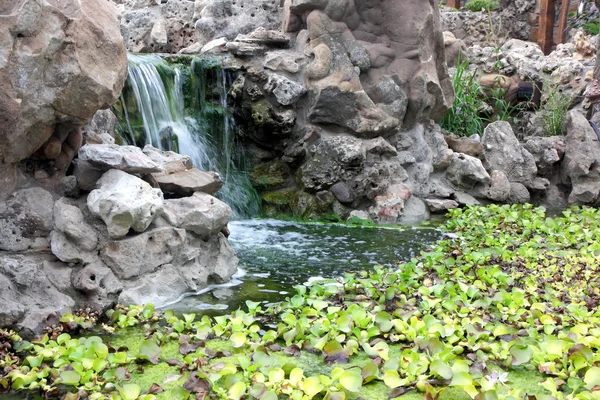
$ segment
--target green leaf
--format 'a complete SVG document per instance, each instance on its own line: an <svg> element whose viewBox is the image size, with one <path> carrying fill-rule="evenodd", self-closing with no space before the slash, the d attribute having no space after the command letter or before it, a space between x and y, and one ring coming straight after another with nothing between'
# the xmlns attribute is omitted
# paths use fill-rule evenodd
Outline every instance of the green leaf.
<svg viewBox="0 0 600 400"><path fill-rule="evenodd" d="M141 390L140 386L136 384L126 384L121 387L117 386L117 391L118 389L119 393L123 400L135 400L140 396Z"/></svg>
<svg viewBox="0 0 600 400"><path fill-rule="evenodd" d="M395 370L386 370L384 374L384 382L389 388L394 389L398 387L403 386L407 384L407 379L403 378L400 378L398 372Z"/></svg>
<svg viewBox="0 0 600 400"><path fill-rule="evenodd" d="M533 354L533 350L530 346L515 344L510 348L510 352L513 357L512 364L514 366L522 365L530 361Z"/></svg>
<svg viewBox="0 0 600 400"><path fill-rule="evenodd" d="M246 386L244 382L237 382L229 389L228 394L229 399L237 400L239 399L245 394L246 390Z"/></svg>
<svg viewBox="0 0 600 400"><path fill-rule="evenodd" d="M596 386L600 386L600 367L590 367L586 372L584 378L585 385L587 389L591 389Z"/></svg>
<svg viewBox="0 0 600 400"><path fill-rule="evenodd" d="M451 380L450 386L458 386L465 387L469 386L473 384L473 382L472 378L469 373L465 372L457 372L452 378L452 382Z"/></svg>
<svg viewBox="0 0 600 400"><path fill-rule="evenodd" d="M431 372L435 373L435 374L444 379L451 379L453 375L452 370L447 364L442 361L438 359L436 359L431 363L430 368Z"/></svg>
<svg viewBox="0 0 600 400"><path fill-rule="evenodd" d="M140 346L138 358L147 360L156 365L158 362L159 357L162 351L159 347L154 340L145 340Z"/></svg>
<svg viewBox="0 0 600 400"><path fill-rule="evenodd" d="M79 384L81 377L81 376L78 372L73 370L68 370L70 371L65 371L61 372L60 376L62 384L69 385L74 385L74 386Z"/></svg>
<svg viewBox="0 0 600 400"><path fill-rule="evenodd" d="M230 340L234 348L239 348L245 345L247 339L246 335L242 332L235 332L230 336Z"/></svg>
<svg viewBox="0 0 600 400"><path fill-rule="evenodd" d="M340 384L347 390L351 392L358 392L362 386L362 374L360 368L350 368L352 369L345 370L342 374L339 379Z"/></svg>
<svg viewBox="0 0 600 400"><path fill-rule="evenodd" d="M320 380L318 376L313 376L306 379L302 382L302 389L307 396L312 397L321 392L324 388L324 387Z"/></svg>

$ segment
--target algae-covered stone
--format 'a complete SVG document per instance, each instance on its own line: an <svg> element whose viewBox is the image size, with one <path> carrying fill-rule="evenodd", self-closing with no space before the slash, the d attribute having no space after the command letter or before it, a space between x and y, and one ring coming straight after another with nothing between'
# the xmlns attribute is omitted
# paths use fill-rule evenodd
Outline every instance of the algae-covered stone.
<svg viewBox="0 0 600 400"><path fill-rule="evenodd" d="M284 189L280 190L266 193L262 195L263 209L267 215L288 214L292 212L292 209L291 205L293 201L298 195L298 191L295 189Z"/></svg>
<svg viewBox="0 0 600 400"><path fill-rule="evenodd" d="M290 171L288 166L279 160L277 160L267 163L258 165L251 171L250 178L252 185L260 189L272 190L285 184L290 179Z"/></svg>

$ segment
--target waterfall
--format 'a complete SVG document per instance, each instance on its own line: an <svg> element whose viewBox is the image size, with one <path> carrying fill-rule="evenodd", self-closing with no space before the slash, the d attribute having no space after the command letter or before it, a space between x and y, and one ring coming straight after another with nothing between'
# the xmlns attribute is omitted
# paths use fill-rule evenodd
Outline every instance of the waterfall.
<svg viewBox="0 0 600 400"><path fill-rule="evenodd" d="M195 167L201 170L218 172L225 184L216 196L231 206L236 219L257 216L260 212L260 200L249 180L244 161L244 153L239 141L239 130L232 116L232 111L228 105L228 93L232 78L231 72L226 71L213 59L194 58L190 65L180 64L170 64L164 59L155 55L130 55L128 80L120 101L115 108L122 138L128 142L142 147L148 143L162 150L172 150L191 157Z"/></svg>

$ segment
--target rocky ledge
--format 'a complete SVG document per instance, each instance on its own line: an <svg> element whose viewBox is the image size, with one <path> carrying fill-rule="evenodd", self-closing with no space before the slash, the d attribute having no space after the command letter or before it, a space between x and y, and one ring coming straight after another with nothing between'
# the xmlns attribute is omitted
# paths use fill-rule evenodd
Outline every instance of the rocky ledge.
<svg viewBox="0 0 600 400"><path fill-rule="evenodd" d="M172 302L184 293L197 291L211 283L228 280L237 268L237 259L226 238L227 226L232 214L229 206L212 196L222 184L217 174L203 172L194 168L188 157L147 146L142 150L136 147L105 144L87 144L79 150L74 181L64 197L37 186L16 190L0 204L0 305L0 326L12 325L26 335L38 332L44 327L56 323L61 314L77 308L105 309L117 303L132 304L152 303L159 306ZM92 190L89 194L77 195L80 185Z"/></svg>

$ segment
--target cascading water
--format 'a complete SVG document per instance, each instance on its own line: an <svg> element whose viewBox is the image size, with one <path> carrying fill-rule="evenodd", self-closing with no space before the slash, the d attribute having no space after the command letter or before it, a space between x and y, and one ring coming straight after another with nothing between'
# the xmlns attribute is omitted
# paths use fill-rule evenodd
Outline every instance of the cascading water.
<svg viewBox="0 0 600 400"><path fill-rule="evenodd" d="M251 184L245 170L243 150L239 143L238 129L232 116L232 111L228 106L228 89L231 85L232 74L221 67L214 59L194 58L190 65L171 64L157 55L130 55L128 82L123 92L120 103L116 110L121 119L121 132L124 140L139 146L150 144L162 150L172 150L191 157L195 166L201 170L218 172L225 183L217 195L231 206L234 212L234 218L252 217L260 214L260 199Z"/></svg>

